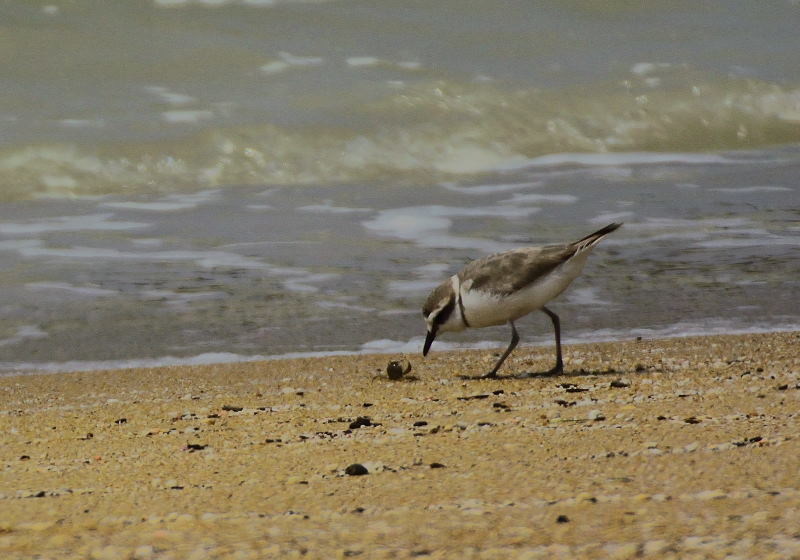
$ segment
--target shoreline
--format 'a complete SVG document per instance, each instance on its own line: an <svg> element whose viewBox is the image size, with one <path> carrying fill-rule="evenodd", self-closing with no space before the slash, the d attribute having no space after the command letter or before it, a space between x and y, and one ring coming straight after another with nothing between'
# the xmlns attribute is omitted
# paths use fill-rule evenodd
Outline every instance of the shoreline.
<svg viewBox="0 0 800 560"><path fill-rule="evenodd" d="M387 340L375 340L364 343L358 350L295 351L278 354L240 354L229 352L211 352L187 356L165 356L153 358L137 358L110 360L77 360L62 362L30 362L26 363L0 362L0 378L33 375L56 375L66 373L176 367L199 367L229 364L280 361L298 359L320 359L333 357L390 356L405 355L419 358L425 337L416 337L407 341ZM696 328L668 329L635 329L594 338L580 336L562 337L564 346L593 344L622 343L639 338L650 340L662 340L703 337L757 335L800 331L800 327L792 323L784 323L776 327L762 327L702 330ZM483 340L475 342L462 342L446 339L437 341L433 352L491 351L504 349L508 340ZM514 352L519 352L523 347L539 351L553 346L552 339L541 335L529 342L525 342Z"/></svg>
<svg viewBox="0 0 800 560"><path fill-rule="evenodd" d="M425 361L412 354L411 380L390 381L386 376L387 353L216 364L0 377L0 426L3 430L0 529L0 554L5 558L209 558L330 557L401 558L613 557L618 558L700 556L785 557L800 554L800 484L797 479L800 417L800 331L564 345L566 373L562 376L463 381L458 374L480 374L494 362L493 349L433 352ZM518 347L500 374L549 368L552 347ZM366 477L346 474L353 463L367 468Z"/></svg>

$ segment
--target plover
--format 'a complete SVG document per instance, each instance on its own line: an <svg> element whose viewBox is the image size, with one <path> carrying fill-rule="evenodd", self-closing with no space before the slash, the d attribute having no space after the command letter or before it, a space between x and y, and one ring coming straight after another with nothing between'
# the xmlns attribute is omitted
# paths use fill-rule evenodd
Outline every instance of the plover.
<svg viewBox="0 0 800 560"><path fill-rule="evenodd" d="M426 356L435 338L439 333L451 331L459 332L467 328L479 328L509 323L513 334L510 343L491 371L482 377L493 378L520 340L514 321L536 310L541 310L550 317L555 331L556 353L556 364L547 374L563 374L563 364L560 339L560 323L558 315L544 305L563 292L581 272L591 250L606 236L620 227L622 223L613 223L573 243L519 248L492 255L470 262L459 272L443 282L430 293L422 312L428 327L422 355Z"/></svg>

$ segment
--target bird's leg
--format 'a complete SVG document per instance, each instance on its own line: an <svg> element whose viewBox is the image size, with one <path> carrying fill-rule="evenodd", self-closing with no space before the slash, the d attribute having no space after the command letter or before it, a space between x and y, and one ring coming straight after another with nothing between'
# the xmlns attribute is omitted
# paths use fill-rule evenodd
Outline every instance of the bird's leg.
<svg viewBox="0 0 800 560"><path fill-rule="evenodd" d="M519 341L519 337L513 321L508 321L512 329L512 337L509 345L490 372L483 376L483 378L495 378L500 367L517 345Z"/></svg>
<svg viewBox="0 0 800 560"><path fill-rule="evenodd" d="M563 373L563 364L561 347L560 326L559 316L555 313L543 306L541 309L549 316L553 324L555 333L556 349L557 354L556 359L556 363L553 368L546 372L547 375L557 375Z"/></svg>

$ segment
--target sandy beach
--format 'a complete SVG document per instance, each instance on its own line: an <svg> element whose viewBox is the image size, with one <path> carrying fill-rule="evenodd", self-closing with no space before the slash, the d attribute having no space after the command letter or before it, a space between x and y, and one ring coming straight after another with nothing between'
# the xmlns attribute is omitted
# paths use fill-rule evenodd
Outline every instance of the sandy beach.
<svg viewBox="0 0 800 560"><path fill-rule="evenodd" d="M565 347L566 372L563 376L464 381L458 375L483 373L496 358L492 351L433 352L426 360L409 354L414 369L399 382L387 379L386 363L401 356L374 355L273 361L253 363L6 377L0 379L0 460L0 556L4 558L80 559L277 558L800 558L800 351L800 332L581 344ZM521 348L508 361L504 372L547 370L553 358L551 348Z"/></svg>

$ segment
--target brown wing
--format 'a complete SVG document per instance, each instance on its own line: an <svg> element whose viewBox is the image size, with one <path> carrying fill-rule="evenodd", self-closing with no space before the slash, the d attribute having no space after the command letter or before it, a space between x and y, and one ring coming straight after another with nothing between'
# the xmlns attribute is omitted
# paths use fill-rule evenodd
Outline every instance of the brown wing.
<svg viewBox="0 0 800 560"><path fill-rule="evenodd" d="M547 274L575 254L576 249L573 244L521 248L489 256L469 263L459 274L459 278L462 283L473 280L468 289L475 289L499 295L505 295L521 289Z"/></svg>

